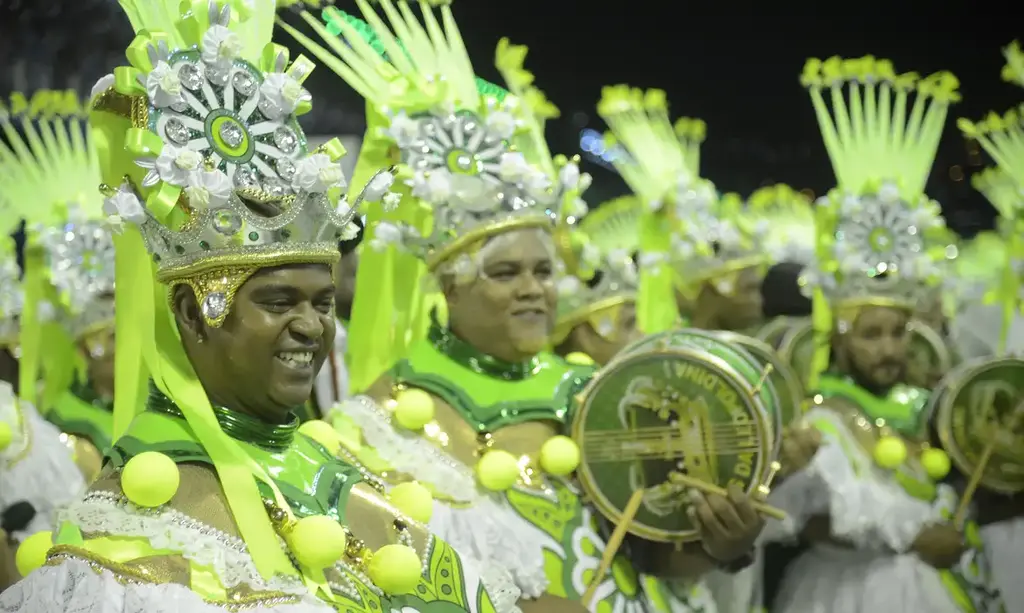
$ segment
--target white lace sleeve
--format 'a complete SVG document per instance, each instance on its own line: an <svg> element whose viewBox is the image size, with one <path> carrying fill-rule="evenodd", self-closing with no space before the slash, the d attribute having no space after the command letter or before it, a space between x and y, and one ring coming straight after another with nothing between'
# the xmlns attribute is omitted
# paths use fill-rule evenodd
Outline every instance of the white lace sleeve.
<svg viewBox="0 0 1024 613"><path fill-rule="evenodd" d="M0 594L0 613L189 613L224 613L237 610L236 602L230 607L207 602L194 592L179 584L149 584L127 581L115 576L108 570L96 570L83 560L69 559L57 565L43 567ZM295 604L268 601L247 606L245 610L254 613L333 613L332 607L306 602Z"/></svg>
<svg viewBox="0 0 1024 613"><path fill-rule="evenodd" d="M826 409L814 409L807 414L808 421L827 420L836 432L823 432L821 447L805 469L789 477L772 492L769 502L785 511L789 517L784 525L773 521L766 531L766 538L773 540L795 535L809 518L818 514L829 514L833 536L847 540L860 547L905 552L924 526L942 520L940 505L927 503L908 494L891 475L877 466L858 444L839 416Z"/></svg>
<svg viewBox="0 0 1024 613"><path fill-rule="evenodd" d="M14 533L15 539L19 541L36 532L54 529L56 510L78 498L85 490L86 484L74 460L71 449L61 440L59 430L40 416L30 404L16 400L7 384L0 384L0 420L11 427L13 436L10 445L0 452L0 511L18 502L28 502L35 510L36 514L25 530Z"/></svg>

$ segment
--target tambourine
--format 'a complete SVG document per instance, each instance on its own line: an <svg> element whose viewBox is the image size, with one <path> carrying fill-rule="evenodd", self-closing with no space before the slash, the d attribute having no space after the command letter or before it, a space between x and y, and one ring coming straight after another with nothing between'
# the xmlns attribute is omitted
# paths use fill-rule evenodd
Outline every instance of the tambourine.
<svg viewBox="0 0 1024 613"><path fill-rule="evenodd" d="M793 328L809 321L808 317L799 317L779 316L770 320L755 331L752 336L762 341L775 350L779 349L786 334Z"/></svg>
<svg viewBox="0 0 1024 613"><path fill-rule="evenodd" d="M700 538L686 511L690 503L685 493L697 483L720 489L734 483L749 493L761 491L770 480L781 431L780 401L771 377L773 369L740 347L706 331L682 329L649 336L622 350L616 358L602 369L580 393L571 431L582 453L577 475L585 492L596 508L613 524L627 523L629 533L656 542L686 542Z"/></svg>
<svg viewBox="0 0 1024 613"><path fill-rule="evenodd" d="M943 447L960 471L966 475L974 475L979 465L985 464L977 484L987 489L1004 494L1012 494L1024 491L1024 359L1007 357L978 360L962 364L947 374L934 391L928 407L936 431Z"/></svg>

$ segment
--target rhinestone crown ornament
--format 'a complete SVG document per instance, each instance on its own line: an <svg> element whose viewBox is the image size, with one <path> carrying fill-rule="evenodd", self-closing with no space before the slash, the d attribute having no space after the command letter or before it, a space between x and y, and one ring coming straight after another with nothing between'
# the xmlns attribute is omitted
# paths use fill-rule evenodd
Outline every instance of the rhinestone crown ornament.
<svg viewBox="0 0 1024 613"><path fill-rule="evenodd" d="M346 153L337 138L310 152L296 117L311 109L310 95L301 85L315 66L302 56L290 63L286 49L268 42L273 19L240 3L237 11L221 3L196 0L184 3L174 32L141 32L126 53L132 66L120 67L94 87L93 120L98 127L123 131L108 138L122 140L137 169L126 163L126 178L116 189L106 188L108 214L115 223L128 222L137 225L157 266L158 282L191 285L201 302L205 317L214 326L223 322L236 289L259 267L301 263L334 263L338 257L337 244L358 232L352 221L361 202L385 198L393 179L389 172L381 170L351 204L343 193L346 183L338 160ZM110 126L111 115L130 120L130 127Z"/></svg>
<svg viewBox="0 0 1024 613"><path fill-rule="evenodd" d="M36 242L43 248L49 280L56 291L61 308L58 314L74 338L79 339L100 328L112 326L114 322L115 258L113 241L108 227L101 221L88 219L79 208L73 206L64 225L38 228Z"/></svg>
<svg viewBox="0 0 1024 613"><path fill-rule="evenodd" d="M463 248L497 233L519 227L549 227L564 216L577 217L586 209L579 197L589 184L589 176L581 175L575 162L550 155L544 137L544 122L559 113L532 84L533 76L522 68L527 49L500 41L496 63L510 90L506 91L476 78L457 26L447 2L421 3L423 24L410 9L411 1L380 0L387 20L380 18L367 0L355 0L365 22L332 7L323 10L325 25L305 11L301 14L321 38L327 49L286 25L282 26L312 53L331 66L383 116L383 125L368 138L380 139L383 148L392 147L401 163L401 175L412 196L433 211L432 231L422 235L405 224L379 224L375 231L375 244L401 246L424 258L432 269Z"/></svg>
<svg viewBox="0 0 1024 613"><path fill-rule="evenodd" d="M914 309L923 302L941 279L947 258L956 255L947 248L951 242L938 205L923 193L934 160L949 104L959 99L957 78L943 71L921 79L915 74L897 75L889 61L870 57L848 60L835 57L825 61L809 59L800 80L809 91L839 186L817 202L815 211L818 261L803 274L804 285L811 290L820 289L834 309L861 304L886 304ZM831 108L826 101L825 92L830 92Z"/></svg>

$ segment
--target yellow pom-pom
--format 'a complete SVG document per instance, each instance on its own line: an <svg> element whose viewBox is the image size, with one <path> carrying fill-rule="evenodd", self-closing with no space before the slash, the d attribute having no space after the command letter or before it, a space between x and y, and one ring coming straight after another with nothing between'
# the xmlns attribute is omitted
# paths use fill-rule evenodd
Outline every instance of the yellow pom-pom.
<svg viewBox="0 0 1024 613"><path fill-rule="evenodd" d="M404 428L411 430L419 430L434 419L434 405L433 398L425 391L413 388L404 390L398 393L395 399L395 406L394 415L399 424Z"/></svg>
<svg viewBox="0 0 1024 613"><path fill-rule="evenodd" d="M16 552L15 561L17 570L22 577L28 576L31 572L45 564L48 552L53 546L52 534L49 530L32 535L23 541Z"/></svg>
<svg viewBox="0 0 1024 613"><path fill-rule="evenodd" d="M412 592L419 582L422 571L419 557L416 551L409 546L396 544L391 544L383 547L373 553L367 569L368 574L372 582L387 594L394 595L406 594Z"/></svg>
<svg viewBox="0 0 1024 613"><path fill-rule="evenodd" d="M13 431L8 423L0 422L0 452L8 447L9 447L13 440Z"/></svg>
<svg viewBox="0 0 1024 613"><path fill-rule="evenodd" d="M594 360L588 355L582 352L572 352L567 354L564 359L571 364L581 366L588 366L594 364Z"/></svg>
<svg viewBox="0 0 1024 613"><path fill-rule="evenodd" d="M392 488L388 495L390 502L400 511L417 522L428 524L432 516L433 504L433 498L430 491L419 483L413 482L406 482Z"/></svg>
<svg viewBox="0 0 1024 613"><path fill-rule="evenodd" d="M156 507L168 503L176 492L180 483L180 475L178 467L172 459L163 453L152 451L147 451L133 457L125 464L121 476L121 486L124 493L131 502L141 507Z"/></svg>
<svg viewBox="0 0 1024 613"><path fill-rule="evenodd" d="M493 449L486 452L478 462L476 467L477 475L482 485L489 490L502 491L509 489L516 483L520 473L520 469L516 457L507 451Z"/></svg>
<svg viewBox="0 0 1024 613"><path fill-rule="evenodd" d="M884 468L890 469L894 469L902 465L905 461L907 457L907 449L905 444L899 437L893 436L884 436L875 445L873 453L874 458L878 465Z"/></svg>
<svg viewBox="0 0 1024 613"><path fill-rule="evenodd" d="M580 464L580 450L577 444L570 437L559 435L550 438L542 445L540 453L540 463L543 470L553 475L564 476L571 474Z"/></svg>
<svg viewBox="0 0 1024 613"><path fill-rule="evenodd" d="M290 549L300 563L307 568L318 570L333 566L344 555L347 541L344 529L337 521L325 515L315 515L300 519L285 536Z"/></svg>
<svg viewBox="0 0 1024 613"><path fill-rule="evenodd" d="M951 462L947 453L940 449L931 448L924 450L921 454L920 461L922 465L929 477L936 481L940 480L948 475L951 469Z"/></svg>
<svg viewBox="0 0 1024 613"><path fill-rule="evenodd" d="M322 420L312 420L302 424L299 428L299 432L312 439L323 447L332 455L337 455L340 450L341 443L339 435L330 424Z"/></svg>

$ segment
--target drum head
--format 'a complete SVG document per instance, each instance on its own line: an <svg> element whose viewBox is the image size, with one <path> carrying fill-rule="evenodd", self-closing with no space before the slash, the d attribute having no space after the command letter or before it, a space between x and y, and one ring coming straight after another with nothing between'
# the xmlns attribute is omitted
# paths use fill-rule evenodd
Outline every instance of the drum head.
<svg viewBox="0 0 1024 613"><path fill-rule="evenodd" d="M773 366L769 378L778 397L778 408L781 427L784 428L799 420L802 414L801 407L805 399L805 389L797 372L785 361L766 343L754 338L727 331L716 331L715 334L727 342L742 347L761 363Z"/></svg>
<svg viewBox="0 0 1024 613"><path fill-rule="evenodd" d="M946 343L941 334L923 321L915 319L908 324L908 330L911 335L907 376L907 382L921 388L932 389L938 382L952 367L952 356Z"/></svg>
<svg viewBox="0 0 1024 613"><path fill-rule="evenodd" d="M962 473L971 475L991 445L991 453L980 484L987 489L1006 494L1024 492L1024 360L1017 358L997 358L962 365L946 377L940 385L932 408L936 431L943 446Z"/></svg>
<svg viewBox="0 0 1024 613"><path fill-rule="evenodd" d="M724 487L734 483L749 493L761 485L774 456L772 427L759 399L760 390L727 361L687 342L687 331L676 331L649 337L623 351L617 358L603 368L579 395L579 407L573 420L573 435L581 450L581 464L577 473L584 491L603 515L616 524L635 490L644 489L643 503L630 525L630 532L653 541L680 542L699 538L687 515L688 488L671 480L676 472Z"/></svg>

